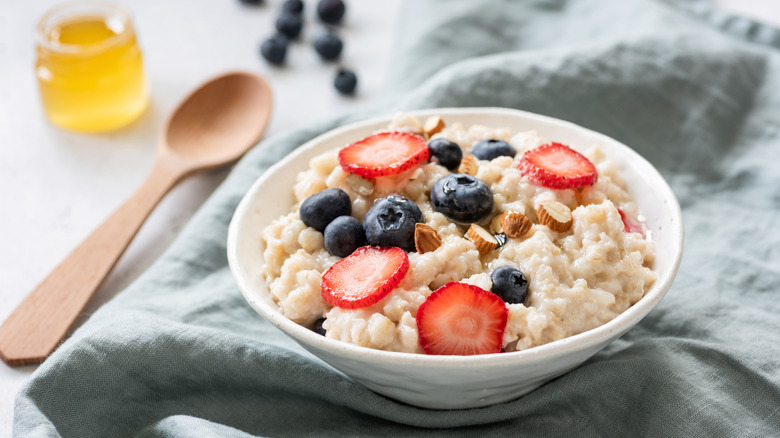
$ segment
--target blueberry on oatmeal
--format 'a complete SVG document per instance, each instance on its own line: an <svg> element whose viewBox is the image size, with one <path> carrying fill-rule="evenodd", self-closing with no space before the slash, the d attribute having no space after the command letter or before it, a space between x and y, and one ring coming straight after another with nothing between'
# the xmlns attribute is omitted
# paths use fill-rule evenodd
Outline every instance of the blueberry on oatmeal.
<svg viewBox="0 0 780 438"><path fill-rule="evenodd" d="M487 139L481 141L474 146L471 153L477 158L481 160L490 160L502 156L514 157L516 154L516 149L504 141L495 139Z"/></svg>
<svg viewBox="0 0 780 438"><path fill-rule="evenodd" d="M364 227L366 234L366 239L369 245L384 247L398 247L409 252L415 251L414 237L415 233L415 223L422 222L423 216L421 210L414 202L400 195L391 195L377 201L370 209L364 218Z"/></svg>
<svg viewBox="0 0 780 438"><path fill-rule="evenodd" d="M325 320L325 318L318 318L314 323L312 330L316 333L320 335L325 336L326 335L326 331L323 326L323 324Z"/></svg>
<svg viewBox="0 0 780 438"><path fill-rule="evenodd" d="M340 216L349 216L351 213L351 202L349 197L343 190L335 188L330 188L313 195L306 199L300 206L300 216L304 224L317 230L323 232L329 223Z"/></svg>
<svg viewBox="0 0 780 438"><path fill-rule="evenodd" d="M452 174L440 178L433 186L430 196L431 204L434 210L443 214L452 221L462 223L472 223L479 222L492 212L494 203L492 190L482 181L472 176L464 174Z"/></svg>
<svg viewBox="0 0 780 438"><path fill-rule="evenodd" d="M356 218L349 216L340 216L328 224L324 231L324 244L325 248L329 253L338 257L346 257L352 253L355 249L365 245L366 241L364 230L362 225Z"/></svg>
<svg viewBox="0 0 780 438"><path fill-rule="evenodd" d="M511 304L520 304L524 302L527 296L528 290L528 281L525 277L522 272L515 268L510 266L501 266L491 273L492 286L491 291L504 300L504 302Z"/></svg>
<svg viewBox="0 0 780 438"><path fill-rule="evenodd" d="M451 171L456 170L460 165L463 155L461 148L458 144L445 138L437 138L430 141L428 145L431 160L437 162L442 166Z"/></svg>

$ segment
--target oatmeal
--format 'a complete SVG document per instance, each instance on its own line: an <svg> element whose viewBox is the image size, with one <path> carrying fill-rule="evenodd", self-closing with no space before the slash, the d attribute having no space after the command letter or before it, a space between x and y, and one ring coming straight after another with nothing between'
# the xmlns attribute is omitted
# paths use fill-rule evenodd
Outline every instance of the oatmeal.
<svg viewBox="0 0 780 438"><path fill-rule="evenodd" d="M639 212L615 166L596 145L582 151L582 155L529 131L516 133L506 129L435 122L436 129L423 129L425 122L403 114L397 116L382 134L360 140L346 153L334 149L311 159L309 169L299 174L291 193L297 201L292 211L265 227L261 237L265 246L263 276L281 313L302 326L321 326L324 336L370 348L413 353L430 353L444 344L439 331L475 329L456 318L447 323L449 302L468 303L468 308L484 308L489 315L489 334L477 333L473 337L495 339L497 351L523 350L577 334L608 322L641 299L655 281L653 242L641 232ZM406 154L400 162L360 167L361 161L394 158L394 154ZM418 312L425 303L423 312L436 322L420 324ZM337 269L341 277L330 282L323 274ZM361 286L382 292L369 296L360 295ZM438 290L452 290L447 299L431 295ZM570 174L555 167L562 159L571 169ZM464 163L473 165L471 173L457 173ZM328 223L324 231L305 224ZM496 241L485 247L480 239ZM354 249L369 246L380 251ZM505 231L501 224L514 227ZM351 159L359 164L350 168Z"/></svg>

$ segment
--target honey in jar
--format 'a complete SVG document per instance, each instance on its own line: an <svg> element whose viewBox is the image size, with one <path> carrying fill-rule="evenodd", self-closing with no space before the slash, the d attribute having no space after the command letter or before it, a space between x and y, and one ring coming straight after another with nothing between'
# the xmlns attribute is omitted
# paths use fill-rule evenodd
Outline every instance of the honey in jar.
<svg viewBox="0 0 780 438"><path fill-rule="evenodd" d="M115 129L128 124L141 115L148 105L148 89L143 67L142 57L128 13L116 5L105 3L80 2L64 4L49 11L41 20L37 29L37 53L36 72L45 113L54 124L67 129L85 132L95 132Z"/></svg>

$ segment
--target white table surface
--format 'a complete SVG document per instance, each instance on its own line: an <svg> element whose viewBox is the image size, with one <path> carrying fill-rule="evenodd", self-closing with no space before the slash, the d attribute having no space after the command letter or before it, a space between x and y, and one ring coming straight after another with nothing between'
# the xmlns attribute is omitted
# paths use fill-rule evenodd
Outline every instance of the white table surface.
<svg viewBox="0 0 780 438"><path fill-rule="evenodd" d="M274 110L266 137L342 113L368 107L379 96L393 51L392 47L401 0L349 0L345 23L339 31L346 44L341 63L355 69L359 77L358 94L352 98L340 97L331 86L337 66L320 62L311 46L311 40L322 28L314 17L315 0L306 0L306 23L301 41L290 46L286 68L272 68L257 54L260 41L271 34L282 0L266 0L263 7L245 7L236 0L118 0L133 13L151 85L152 106L140 120L126 128L109 134L89 135L66 132L49 125L43 116L33 71L34 55L32 31L40 15L60 0L0 1L0 211L0 321L4 320L30 290L106 217L141 184L153 160L157 136L167 116L186 93L206 79L223 71L240 69L258 73L268 78L274 93ZM87 315L125 288L165 250L172 240L215 187L225 178L227 170L190 178L178 186L158 206L87 309ZM0 436L11 436L14 397L36 367L9 368L0 362ZM718 0L724 8L780 25L780 3L773 0Z"/></svg>

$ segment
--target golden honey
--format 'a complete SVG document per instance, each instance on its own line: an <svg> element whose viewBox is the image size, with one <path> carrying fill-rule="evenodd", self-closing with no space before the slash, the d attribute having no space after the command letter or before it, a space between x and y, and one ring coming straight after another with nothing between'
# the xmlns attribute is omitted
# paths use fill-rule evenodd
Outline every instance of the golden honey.
<svg viewBox="0 0 780 438"><path fill-rule="evenodd" d="M51 122L63 128L86 132L95 132L115 129L128 124L140 116L148 105L148 92L142 57L129 16L125 11L109 3L69 3L54 9L42 18L37 30L37 53L36 72L44 110Z"/></svg>

